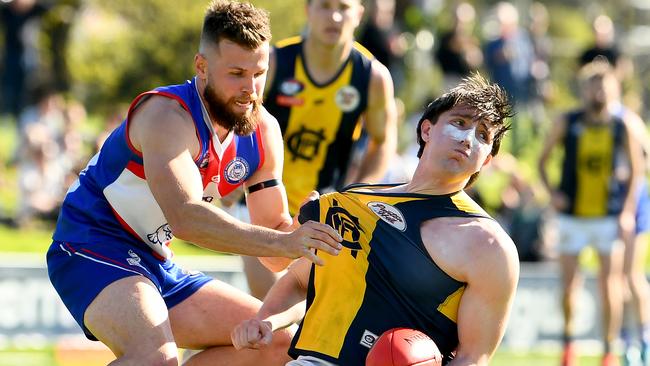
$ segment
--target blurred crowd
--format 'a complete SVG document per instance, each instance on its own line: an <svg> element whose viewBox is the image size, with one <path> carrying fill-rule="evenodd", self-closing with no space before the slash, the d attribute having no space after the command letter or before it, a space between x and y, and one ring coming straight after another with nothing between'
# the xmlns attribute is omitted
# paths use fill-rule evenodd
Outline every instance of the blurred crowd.
<svg viewBox="0 0 650 366"><path fill-rule="evenodd" d="M389 68L395 83L401 114L401 130L406 131L400 138L399 150L385 181L406 181L417 164L415 139L412 135L414 119L427 102L474 71L482 72L507 89L516 103L517 116L507 143L510 154L500 157L488 173L501 178L483 179L493 185L495 181L502 182L496 191L492 188L475 187L472 191L506 227L519 247L522 260L540 260L550 255L545 244L544 219L548 197L541 191L533 166L522 166L522 162L535 163L541 139L556 112L553 107L559 98L552 76L556 69L553 54L571 55L572 61L560 66L573 69L563 74L574 75L579 67L600 56L606 58L615 68L623 84L636 77L634 60L622 50L616 23L600 8L591 16L592 44L584 49L569 53L549 35L550 14L543 2L523 1L482 3L459 1L420 1L368 0L365 4L365 21L358 30L357 40ZM0 202L0 217L5 224L24 227L35 221L56 219L58 208L67 188L82 168L81 164L97 151L104 137L124 116L124 107L115 107L111 113L88 112L71 90L64 52L54 53L50 60L43 60L39 52L39 35L43 30L43 20L48 17L59 18L58 39L67 37L70 27L83 4L79 1L45 2L34 0L3 0L0 4L0 31L3 36L0 69L0 106L4 123L14 123L18 136L13 151L2 157L1 173L15 168L19 195L17 207L9 209L6 202ZM644 116L643 93L633 90L637 97L623 99L636 101L627 106ZM87 128L89 115L102 122L95 128ZM431 13L444 20L438 24L426 19ZM0 175L0 185L9 186L4 173ZM570 89L575 89L574 80L565 80ZM424 85L429 76L434 86Z"/></svg>

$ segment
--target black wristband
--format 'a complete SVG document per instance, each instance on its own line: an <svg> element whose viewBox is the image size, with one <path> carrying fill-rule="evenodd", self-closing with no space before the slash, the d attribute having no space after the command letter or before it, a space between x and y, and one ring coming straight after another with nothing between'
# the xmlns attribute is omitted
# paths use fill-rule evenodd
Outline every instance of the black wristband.
<svg viewBox="0 0 650 366"><path fill-rule="evenodd" d="M281 184L281 181L278 179L273 179L265 181L252 185L246 189L246 194L248 194L267 188L276 186Z"/></svg>

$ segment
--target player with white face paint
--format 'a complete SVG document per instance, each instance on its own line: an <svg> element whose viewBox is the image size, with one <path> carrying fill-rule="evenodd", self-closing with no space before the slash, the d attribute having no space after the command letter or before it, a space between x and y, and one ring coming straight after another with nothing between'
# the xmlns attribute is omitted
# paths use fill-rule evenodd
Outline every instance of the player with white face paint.
<svg viewBox="0 0 650 366"><path fill-rule="evenodd" d="M519 269L517 252L513 243L497 222L489 217L463 190L498 151L502 137L508 128L504 120L512 115L503 89L475 75L436 100L427 107L417 127L420 161L410 183L395 185L355 185L338 192L328 193L302 207L299 219L338 222L334 227L346 235L340 255L327 257L325 267L315 267L303 260L296 261L270 291L256 317L241 323L230 335L236 348L262 348L272 340L272 331L302 319L289 353L296 359L287 366L362 365L370 348L381 333L395 327L417 328L432 338L443 354L445 366L474 365L482 366L488 364L504 333L515 291ZM299 301L309 298L307 310Z"/></svg>

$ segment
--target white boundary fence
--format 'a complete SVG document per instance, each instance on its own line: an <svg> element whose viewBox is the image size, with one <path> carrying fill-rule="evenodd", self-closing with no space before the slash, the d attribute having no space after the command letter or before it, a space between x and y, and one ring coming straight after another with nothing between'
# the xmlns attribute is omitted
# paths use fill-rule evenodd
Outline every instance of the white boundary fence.
<svg viewBox="0 0 650 366"><path fill-rule="evenodd" d="M0 348L11 347L37 347L55 343L70 338L82 337L81 331L66 309L49 282L43 257L16 255L1 255L0 260ZM562 315L560 309L560 291L559 270L554 263L528 264L522 266L520 282L514 305L513 312L502 346L511 349L526 350L546 345L557 346L561 338ZM176 259L184 268L199 270L243 290L247 289L239 258L234 256L207 256L205 257L183 257ZM576 322L579 339L586 341L597 341L600 337L600 303L595 279L591 276L587 276L584 289L579 296L579 307L575 314L578 318Z"/></svg>

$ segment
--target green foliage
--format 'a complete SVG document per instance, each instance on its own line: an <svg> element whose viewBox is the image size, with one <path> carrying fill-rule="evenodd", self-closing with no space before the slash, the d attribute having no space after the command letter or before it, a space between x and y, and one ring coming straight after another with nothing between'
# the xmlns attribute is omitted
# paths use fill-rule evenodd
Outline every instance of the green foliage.
<svg viewBox="0 0 650 366"><path fill-rule="evenodd" d="M141 92L163 85L180 83L193 76L193 59L197 50L204 12L209 1L178 0L171 7L169 2L160 0L143 0L136 3L128 0L116 0L112 1L88 0L85 10L80 14L73 30L68 55L75 94L84 101L89 110L103 112L117 104L128 102ZM306 4L303 0L282 1L265 0L252 2L257 6L267 9L271 15L274 41L298 33L304 22L304 17L295 17L296 9L301 9Z"/></svg>
<svg viewBox="0 0 650 366"><path fill-rule="evenodd" d="M118 0L108 2L89 0L88 5L75 27L69 55L71 65L75 65L72 70L73 83L91 110L130 100L139 93L160 85L178 83L192 76L192 61L197 48L205 3L187 0L178 1L172 6L167 2L152 0L140 0L136 6L132 1Z"/></svg>

